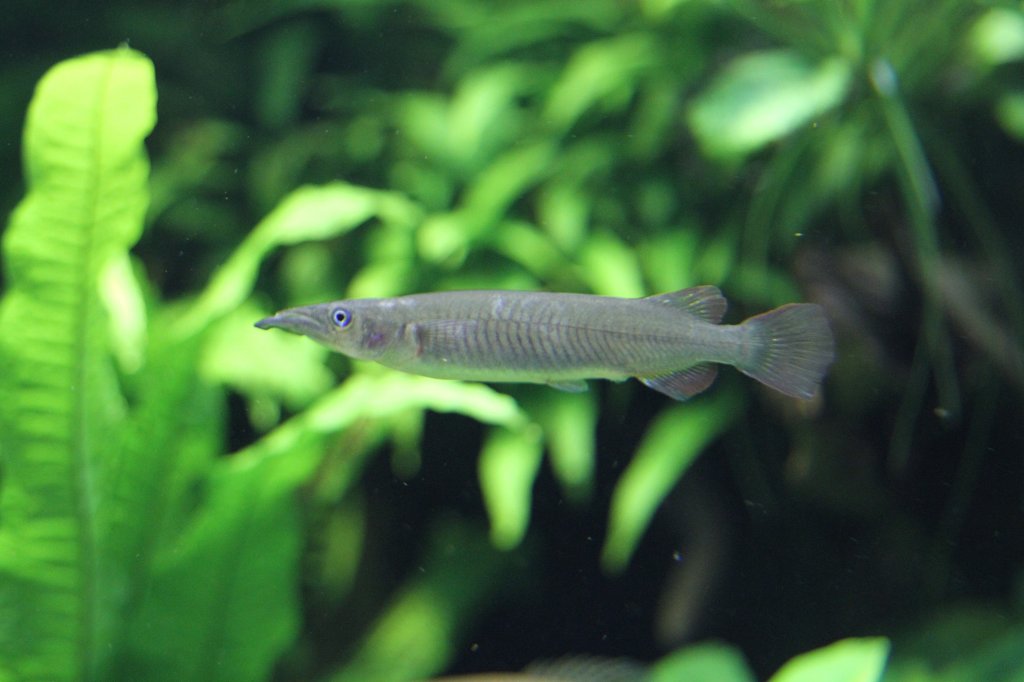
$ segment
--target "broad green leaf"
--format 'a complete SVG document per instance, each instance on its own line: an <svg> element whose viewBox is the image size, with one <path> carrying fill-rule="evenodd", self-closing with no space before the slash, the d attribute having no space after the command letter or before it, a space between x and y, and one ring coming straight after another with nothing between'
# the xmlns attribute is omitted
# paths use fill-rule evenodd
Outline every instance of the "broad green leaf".
<svg viewBox="0 0 1024 682"><path fill-rule="evenodd" d="M122 372L129 374L138 371L144 361L147 343L147 312L141 287L130 256L126 252L110 260L100 278L100 295L105 305L108 322L108 336Z"/></svg>
<svg viewBox="0 0 1024 682"><path fill-rule="evenodd" d="M1024 626L1002 606L967 602L922 614L919 622L894 642L893 655L884 675L885 682L915 682L919 680L941 680L945 682L972 682L979 679L988 682L1014 682L1024 679Z"/></svg>
<svg viewBox="0 0 1024 682"><path fill-rule="evenodd" d="M1017 90L1007 92L996 101L995 113L1002 127L1019 141L1024 139L1024 92Z"/></svg>
<svg viewBox="0 0 1024 682"><path fill-rule="evenodd" d="M241 304L251 293L261 263L268 254L280 246L334 237L347 233L376 216L383 221L410 226L418 219L419 209L401 195L337 182L328 185L303 187L294 191L260 222L218 271L200 297L189 309L177 326L176 335L182 337L197 334Z"/></svg>
<svg viewBox="0 0 1024 682"><path fill-rule="evenodd" d="M493 586L502 569L503 556L492 549L476 531L463 525L447 522L432 533L429 552L415 578L400 592L373 626L350 662L330 678L330 682L402 682L425 679L441 671L455 654L459 638Z"/></svg>
<svg viewBox="0 0 1024 682"><path fill-rule="evenodd" d="M554 473L567 497L575 501L581 501L589 497L593 484L595 449L595 432L598 409L595 392L567 393L545 389L530 406L530 412L543 429L549 452L549 460Z"/></svg>
<svg viewBox="0 0 1024 682"><path fill-rule="evenodd" d="M556 179L545 184L538 194L538 221L563 251L570 253L575 251L586 237L591 207L588 195L577 184Z"/></svg>
<svg viewBox="0 0 1024 682"><path fill-rule="evenodd" d="M106 559L111 544L118 542L109 525L121 512L120 500L107 494L119 475L118 440L124 407L113 370L108 324L100 296L100 280L121 262L141 233L148 198L146 184L149 165L142 142L155 124L156 95L152 63L137 51L122 49L72 59L55 66L41 79L27 114L23 143L28 194L13 213L3 241L7 293L0 307L0 448L4 460L0 501L0 678L55 681L102 678L111 648L117 608L126 586L119 583L124 566L110 566Z"/></svg>
<svg viewBox="0 0 1024 682"><path fill-rule="evenodd" d="M600 232L592 235L585 243L579 258L581 269L581 275L596 294L609 296L632 297L642 297L645 293L640 265L634 249L609 232Z"/></svg>
<svg viewBox="0 0 1024 682"><path fill-rule="evenodd" d="M281 399L292 409L301 408L330 388L334 382L334 376L323 362L329 350L300 336L280 334L263 334L253 328L253 321L265 316L266 312L250 304L244 304L211 327L200 361L199 372L203 378L214 383L223 383L251 396Z"/></svg>
<svg viewBox="0 0 1024 682"><path fill-rule="evenodd" d="M178 540L159 553L154 563L152 582L131 629L131 646L122 671L124 679L236 681L267 680L276 661L297 635L299 626L298 579L299 557L302 547L302 524L296 489L308 479L318 461L316 450L297 448L294 452L265 455L243 454L220 460L203 488L204 500L193 516L194 520Z"/></svg>
<svg viewBox="0 0 1024 682"><path fill-rule="evenodd" d="M1024 11L1007 7L994 7L978 18L967 34L967 44L972 54L981 64L991 67L1024 58Z"/></svg>
<svg viewBox="0 0 1024 682"><path fill-rule="evenodd" d="M785 136L841 103L846 95L850 81L850 66L837 57L813 64L793 51L779 50L745 55L736 59L719 75L709 88L695 99L688 115L688 123L701 146L709 156L722 158L741 157Z"/></svg>
<svg viewBox="0 0 1024 682"><path fill-rule="evenodd" d="M401 421L412 411L421 410L460 413L481 422L515 430L525 427L530 421L513 399L484 385L432 379L388 371L378 373L362 372L357 373L295 417L280 426L239 454L266 456L293 451L297 448L320 448L325 437L336 434L363 420L371 420L388 424L394 419ZM346 470L335 473L337 495L342 494L353 481L363 463L361 456L348 458Z"/></svg>
<svg viewBox="0 0 1024 682"><path fill-rule="evenodd" d="M886 638L862 638L843 640L822 648L798 656L788 661L770 678L770 682L818 682L825 679L831 682L876 682L881 678L889 654L890 644Z"/></svg>
<svg viewBox="0 0 1024 682"><path fill-rule="evenodd" d="M756 678L740 651L734 647L714 642L709 642L685 647L666 656L655 663L651 668L649 682L676 682L682 680L689 682L755 682Z"/></svg>
<svg viewBox="0 0 1024 682"><path fill-rule="evenodd" d="M542 451L539 428L533 425L515 430L499 429L492 432L483 446L479 459L479 476L481 488L491 524L491 541L498 549L512 549L520 543L528 527L532 498L532 490L542 459Z"/></svg>
<svg viewBox="0 0 1024 682"><path fill-rule="evenodd" d="M447 156L456 161L460 170L466 171L475 170L482 160L490 158L494 152L518 137L520 124L515 99L520 95L527 76L521 65L506 62L469 75L463 79L452 99L448 111L446 131Z"/></svg>
<svg viewBox="0 0 1024 682"><path fill-rule="evenodd" d="M649 35L638 33L623 35L592 42L578 50L555 85L549 91L543 117L562 130L570 128L584 112L593 106L602 105L606 108L616 109L628 103L638 85L640 75L657 61L658 55L654 43Z"/></svg>
<svg viewBox="0 0 1024 682"><path fill-rule="evenodd" d="M639 250L646 275L656 292L661 293L673 291L700 284L711 284L716 282L694 282L694 264L698 257L702 255L699 231L685 226L680 226L669 232L658 234L641 244Z"/></svg>
<svg viewBox="0 0 1024 682"><path fill-rule="evenodd" d="M660 414L645 435L633 459L622 474L613 494L609 516L609 529L602 555L602 562L606 570L616 572L624 569L655 512L669 491L673 488L705 446L718 437L741 412L741 399L723 387L712 394L690 402L669 407Z"/></svg>
<svg viewBox="0 0 1024 682"><path fill-rule="evenodd" d="M549 142L543 141L517 146L496 157L489 165L478 173L466 189L463 203L454 212L437 214L426 220L416 236L422 258L432 262L453 264L462 261L470 245L487 236L490 229L505 216L511 205L550 171L556 148Z"/></svg>

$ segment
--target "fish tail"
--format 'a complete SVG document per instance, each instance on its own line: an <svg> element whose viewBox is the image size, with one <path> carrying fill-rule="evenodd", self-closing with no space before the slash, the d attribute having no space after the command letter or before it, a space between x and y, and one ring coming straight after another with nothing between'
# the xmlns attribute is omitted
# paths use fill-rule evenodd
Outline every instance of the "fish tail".
<svg viewBox="0 0 1024 682"><path fill-rule="evenodd" d="M806 399L812 398L834 358L834 341L827 319L820 305L805 304L789 304L750 318L742 323L741 327L747 330L753 351L750 358L736 366L741 372L786 395Z"/></svg>

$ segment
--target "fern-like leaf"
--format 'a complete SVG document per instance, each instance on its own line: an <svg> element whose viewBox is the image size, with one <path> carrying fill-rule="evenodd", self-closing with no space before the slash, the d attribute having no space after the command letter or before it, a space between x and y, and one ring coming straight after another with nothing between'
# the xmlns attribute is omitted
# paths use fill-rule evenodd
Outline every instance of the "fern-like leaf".
<svg viewBox="0 0 1024 682"><path fill-rule="evenodd" d="M3 469L0 518L0 678L51 680L94 679L101 676L114 612L107 607L117 590L101 571L104 468L104 456L114 445L123 416L123 401L116 384L98 286L102 273L135 242L141 232L147 199L148 162L141 143L155 122L155 87L151 62L134 51L123 49L73 59L56 66L42 78L28 112L24 141L28 194L15 210L3 240L7 288L0 310L0 448Z"/></svg>

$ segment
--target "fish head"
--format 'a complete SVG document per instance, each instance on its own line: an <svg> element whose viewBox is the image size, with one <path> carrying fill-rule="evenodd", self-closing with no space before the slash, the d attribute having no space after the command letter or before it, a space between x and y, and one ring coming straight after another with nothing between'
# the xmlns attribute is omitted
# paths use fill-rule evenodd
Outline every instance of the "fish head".
<svg viewBox="0 0 1024 682"><path fill-rule="evenodd" d="M256 322L255 326L261 329L275 328L308 337L335 351L357 359L378 360L390 350L401 333L402 323L389 315L390 301L381 299L360 299L356 300L345 300L287 309Z"/></svg>

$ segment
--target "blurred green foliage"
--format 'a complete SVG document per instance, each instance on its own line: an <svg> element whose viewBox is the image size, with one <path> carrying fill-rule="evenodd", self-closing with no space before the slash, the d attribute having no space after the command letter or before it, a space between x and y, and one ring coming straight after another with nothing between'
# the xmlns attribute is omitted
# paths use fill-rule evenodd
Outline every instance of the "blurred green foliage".
<svg viewBox="0 0 1024 682"><path fill-rule="evenodd" d="M0 118L1 133L12 142L32 84L52 62L130 38L133 47L62 61L44 76L28 109L22 148L24 175L4 183L4 205L18 204L4 233L0 366L0 679L271 679L410 680L491 663L513 668L581 644L575 631L642 632L594 653L651 659L651 679L741 679L878 680L890 649L887 638L843 638L879 632L894 642L884 680L1017 679L1021 674L1019 490L1006 490L1006 444L1020 441L1012 416L1024 385L1024 315L1017 216L1024 93L1016 74L1024 54L1024 12L1018 4L954 1L591 0L585 4L521 0L241 0L219 4L118 3L58 49L10 43L24 58L0 66L18 109ZM807 297L827 305L840 337L840 358L823 400L798 409L733 376L691 404L673 405L633 384L594 387L586 394L432 381L343 360L304 339L255 332L250 323L273 308L336 298L464 288L539 289L639 296L704 283L719 284L744 313ZM622 584L654 590L678 563L703 594L728 581L729 563L699 554L700 537L674 537L673 492L705 451L736 481L728 500L750 513L742 524L683 515L692 533L727 537L742 525L767 576L775 556L790 593L749 590L725 606L762 629L700 627L687 635L732 638L738 645L654 642L652 606ZM532 605L541 648L520 631L482 636L475 624L506 617L513 602ZM626 601L622 624L552 611L550 605L606 601ZM10 24L55 29L31 3L13 3ZM996 550L969 544L1005 527L1018 533ZM466 657L481 639L505 653L474 665ZM380 493L395 480L404 492L435 488L442 500ZM580 597L553 596L561 569ZM565 528L557 519L596 513L598 521ZM816 575L824 586L817 604L801 582ZM660 608L671 610L681 608L666 587Z"/></svg>

